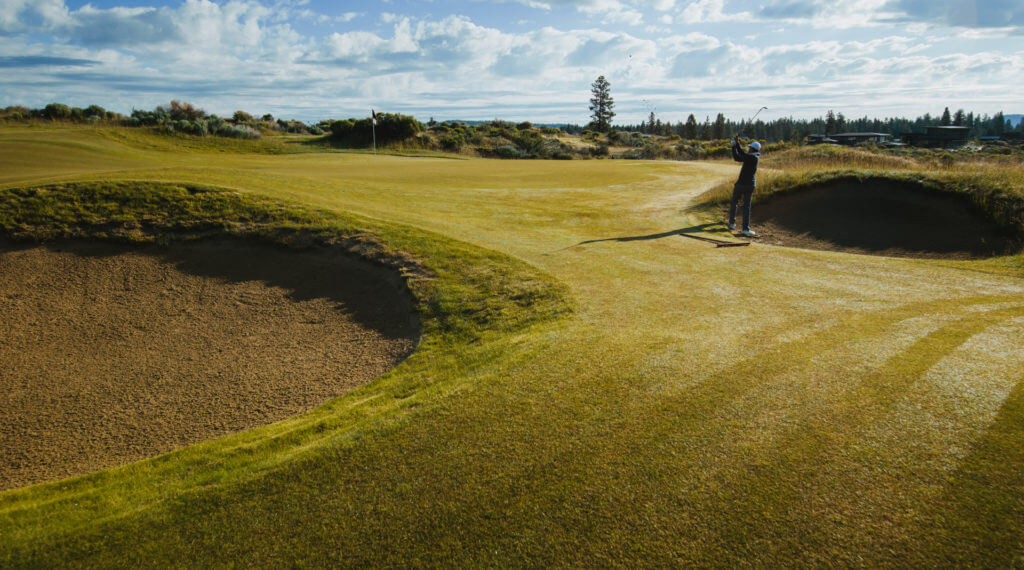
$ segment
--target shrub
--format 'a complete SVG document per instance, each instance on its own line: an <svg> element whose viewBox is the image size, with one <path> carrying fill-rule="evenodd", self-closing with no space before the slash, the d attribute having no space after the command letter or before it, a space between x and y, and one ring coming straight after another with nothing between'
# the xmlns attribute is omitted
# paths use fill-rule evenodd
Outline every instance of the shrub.
<svg viewBox="0 0 1024 570"><path fill-rule="evenodd" d="M101 119L106 117L106 111L103 107L94 104L89 106L84 109L84 114L86 117L90 117L94 116Z"/></svg>
<svg viewBox="0 0 1024 570"><path fill-rule="evenodd" d="M216 130L215 134L219 136L226 137L244 139L258 139L262 137L262 134L257 130L247 125L233 125L225 123Z"/></svg>
<svg viewBox="0 0 1024 570"><path fill-rule="evenodd" d="M449 133L440 137L438 141L442 149L450 151L457 152L465 145L465 141L461 134L453 133Z"/></svg>
<svg viewBox="0 0 1024 570"><path fill-rule="evenodd" d="M495 151L498 157L508 159L517 159L528 158L528 155L521 151L520 149L513 145L505 145L497 148Z"/></svg>
<svg viewBox="0 0 1024 570"><path fill-rule="evenodd" d="M58 103L50 103L44 107L43 112L44 117L51 120L66 120L70 118L71 114L70 108L66 105Z"/></svg>
<svg viewBox="0 0 1024 570"><path fill-rule="evenodd" d="M381 145L401 142L411 138L423 130L423 126L411 116L388 113L377 113L376 142ZM367 146L373 142L374 128L371 118L351 119L332 122L330 126L332 137L337 143L353 146Z"/></svg>
<svg viewBox="0 0 1024 570"><path fill-rule="evenodd" d="M163 105L159 106L154 110L154 114L161 115L166 115L170 120L177 121L185 120L188 121L195 121L203 118L207 115L205 111L188 102L182 102L178 100L173 100L167 105Z"/></svg>

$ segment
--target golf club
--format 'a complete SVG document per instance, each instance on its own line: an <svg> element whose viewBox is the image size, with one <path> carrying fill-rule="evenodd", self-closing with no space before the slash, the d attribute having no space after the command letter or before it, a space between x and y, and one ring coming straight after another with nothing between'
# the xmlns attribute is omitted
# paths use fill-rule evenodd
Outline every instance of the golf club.
<svg viewBox="0 0 1024 570"><path fill-rule="evenodd" d="M750 118L748 122L747 129L753 130L754 119L759 115L761 111L766 110L769 108L765 106L763 106Z"/></svg>

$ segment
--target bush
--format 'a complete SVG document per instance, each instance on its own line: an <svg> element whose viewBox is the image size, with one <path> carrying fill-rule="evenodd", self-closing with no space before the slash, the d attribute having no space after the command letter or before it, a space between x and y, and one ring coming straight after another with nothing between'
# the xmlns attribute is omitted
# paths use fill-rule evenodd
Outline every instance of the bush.
<svg viewBox="0 0 1024 570"><path fill-rule="evenodd" d="M414 136L423 130L423 126L411 116L387 113L377 113L376 141L380 146L404 141ZM371 118L357 119L351 119L335 121L330 124L331 136L337 143L353 146L368 146L374 141L374 130Z"/></svg>
<svg viewBox="0 0 1024 570"><path fill-rule="evenodd" d="M167 105L158 106L154 111L155 115L163 115L174 121L196 121L205 117L206 112L190 103L177 100L173 100Z"/></svg>
<svg viewBox="0 0 1024 570"><path fill-rule="evenodd" d="M246 125L233 125L225 123L216 130L215 134L224 137L244 139L258 139L262 137L262 135L258 130Z"/></svg>
<svg viewBox="0 0 1024 570"><path fill-rule="evenodd" d="M495 152L498 157L508 159L516 159L529 158L529 156L514 145L505 145L497 148Z"/></svg>
<svg viewBox="0 0 1024 570"><path fill-rule="evenodd" d="M50 103L43 108L43 117L52 120L68 120L71 116L71 109L66 105L58 103Z"/></svg>
<svg viewBox="0 0 1024 570"><path fill-rule="evenodd" d="M440 137L438 141L442 149L449 151L457 152L460 151L466 142L462 135L455 133L449 133Z"/></svg>

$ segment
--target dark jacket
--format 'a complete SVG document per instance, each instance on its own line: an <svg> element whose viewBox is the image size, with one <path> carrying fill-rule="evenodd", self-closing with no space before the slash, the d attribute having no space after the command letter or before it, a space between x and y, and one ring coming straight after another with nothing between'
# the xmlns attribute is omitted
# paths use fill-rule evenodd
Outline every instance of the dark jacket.
<svg viewBox="0 0 1024 570"><path fill-rule="evenodd" d="M756 175L759 159L759 153L748 153L742 150L735 140L732 144L732 155L734 160L743 164L738 178L736 184L744 186L756 186Z"/></svg>

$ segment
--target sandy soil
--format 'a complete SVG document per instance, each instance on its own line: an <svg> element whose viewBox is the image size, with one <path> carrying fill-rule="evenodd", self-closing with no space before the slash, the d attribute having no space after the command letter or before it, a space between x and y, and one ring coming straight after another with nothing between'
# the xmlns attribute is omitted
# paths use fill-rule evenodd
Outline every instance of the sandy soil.
<svg viewBox="0 0 1024 570"><path fill-rule="evenodd" d="M865 254L904 257L962 259L984 258L1013 252L1020 245L999 232L993 224L974 211L959 197L940 195L891 183L846 183L776 196L762 204L754 203L752 226L758 233L757 242L812 249L834 250Z"/></svg>
<svg viewBox="0 0 1024 570"><path fill-rule="evenodd" d="M420 332L411 301L395 277L386 270L331 252L301 252L238 242L137 249L97 242L26 247L0 246L0 490L77 475L142 459L210 438L287 418L364 384L395 366L413 350Z"/></svg>

